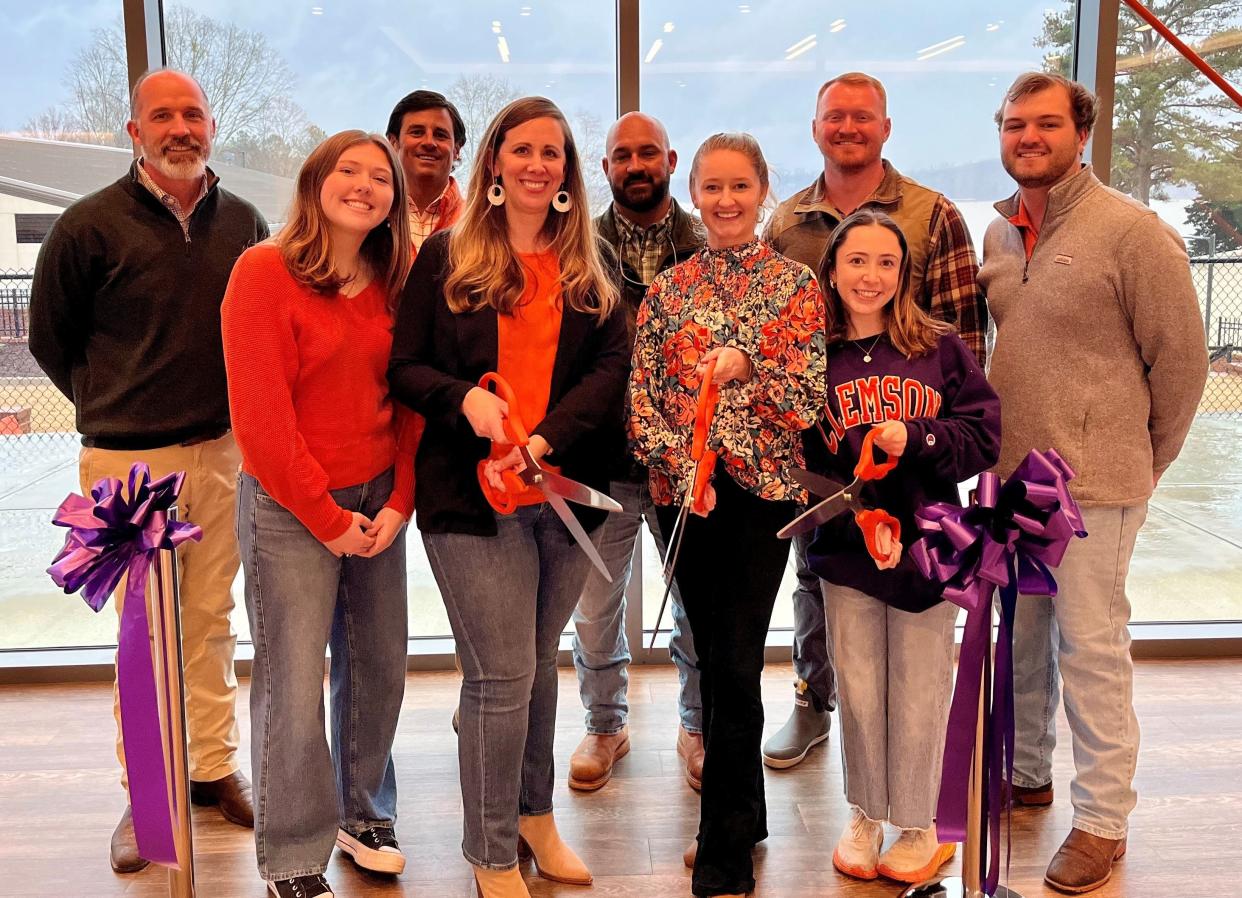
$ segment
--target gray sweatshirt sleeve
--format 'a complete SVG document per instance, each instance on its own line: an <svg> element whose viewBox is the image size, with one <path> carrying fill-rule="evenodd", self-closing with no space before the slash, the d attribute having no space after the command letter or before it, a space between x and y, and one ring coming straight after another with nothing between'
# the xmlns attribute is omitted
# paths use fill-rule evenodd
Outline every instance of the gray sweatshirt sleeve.
<svg viewBox="0 0 1242 898"><path fill-rule="evenodd" d="M1151 400L1149 427L1152 446L1154 475L1162 474L1178 455L1190 427L1206 383L1208 360L1204 327L1184 245L1175 232L1153 214L1140 216L1118 244L1123 300L1132 323L1134 338L1147 371Z"/></svg>

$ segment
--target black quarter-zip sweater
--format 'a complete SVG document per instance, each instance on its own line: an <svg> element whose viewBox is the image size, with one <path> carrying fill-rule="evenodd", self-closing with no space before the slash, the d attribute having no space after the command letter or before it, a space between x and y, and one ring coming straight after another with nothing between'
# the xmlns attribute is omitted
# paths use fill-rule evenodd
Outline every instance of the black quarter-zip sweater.
<svg viewBox="0 0 1242 898"><path fill-rule="evenodd" d="M171 445L219 432L228 427L229 415L220 326L220 306L234 262L245 248L268 237L268 227L254 206L214 184L191 212L188 238L174 214L139 182L135 162L128 173L111 185L74 203L56 221L40 251L32 287L30 352L56 386L75 404L77 426L85 446L136 450Z"/></svg>

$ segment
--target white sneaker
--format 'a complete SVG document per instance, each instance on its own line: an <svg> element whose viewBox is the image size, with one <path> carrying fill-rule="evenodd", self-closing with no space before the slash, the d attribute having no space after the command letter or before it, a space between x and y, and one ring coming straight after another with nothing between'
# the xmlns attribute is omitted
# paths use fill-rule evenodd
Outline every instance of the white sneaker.
<svg viewBox="0 0 1242 898"><path fill-rule="evenodd" d="M926 829L903 829L899 838L879 859L877 869L879 874L889 879L906 883L919 883L929 880L955 854L956 843L938 844L937 832L934 824Z"/></svg>
<svg viewBox="0 0 1242 898"><path fill-rule="evenodd" d="M869 819L857 806L851 806L851 818L844 830L833 855L833 865L838 871L855 878L870 880L877 878L877 865L884 834L882 822Z"/></svg>

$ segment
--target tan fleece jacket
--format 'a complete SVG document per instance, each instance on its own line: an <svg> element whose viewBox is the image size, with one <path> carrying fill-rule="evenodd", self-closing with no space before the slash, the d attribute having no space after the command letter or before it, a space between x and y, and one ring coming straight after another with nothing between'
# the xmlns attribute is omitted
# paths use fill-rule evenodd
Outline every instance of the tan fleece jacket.
<svg viewBox="0 0 1242 898"><path fill-rule="evenodd" d="M998 330L988 376L1002 400L1002 443L997 472L1006 477L1031 449L1056 449L1078 474L1070 489L1082 505L1130 505L1144 502L1153 491L1153 474L1161 474L1179 454L1200 399L1207 375L1207 354L1202 320L1182 240L1152 210L1102 183L1088 166L1051 189L1046 214L1029 263L1021 234L1007 219L1017 213L1018 195L995 205L1001 216L988 227L979 279Z"/></svg>

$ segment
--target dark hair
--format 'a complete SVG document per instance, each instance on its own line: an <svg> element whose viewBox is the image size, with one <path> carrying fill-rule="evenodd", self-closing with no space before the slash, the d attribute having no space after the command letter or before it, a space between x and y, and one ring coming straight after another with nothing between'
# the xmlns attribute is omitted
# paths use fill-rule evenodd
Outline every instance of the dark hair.
<svg viewBox="0 0 1242 898"><path fill-rule="evenodd" d="M847 310L835 283L836 257L849 232L859 227L878 226L894 233L901 250L901 258L898 285L891 303L885 310L886 332L893 346L908 358L926 354L935 348L941 335L953 331L950 326L931 317L915 301L911 290L912 264L907 239L896 221L882 211L864 208L849 215L839 223L832 233L819 267L818 280L825 298L827 339L830 345L847 340L848 322Z"/></svg>
<svg viewBox="0 0 1242 898"><path fill-rule="evenodd" d="M429 90L417 90L405 96L397 103L389 117L386 134L390 140L398 138L405 115L430 109L446 109L452 123L455 147L460 148L466 143L467 137L465 123L455 105L440 93Z"/></svg>
<svg viewBox="0 0 1242 898"><path fill-rule="evenodd" d="M1056 73L1038 72L1028 72L1019 76L1006 91L1000 107L995 114L994 119L999 129L1003 120L1004 108L1007 103L1016 101L1025 96L1043 91L1056 86L1064 88L1068 94L1073 120L1077 131L1091 133L1097 117L1097 98L1084 85Z"/></svg>

